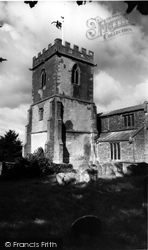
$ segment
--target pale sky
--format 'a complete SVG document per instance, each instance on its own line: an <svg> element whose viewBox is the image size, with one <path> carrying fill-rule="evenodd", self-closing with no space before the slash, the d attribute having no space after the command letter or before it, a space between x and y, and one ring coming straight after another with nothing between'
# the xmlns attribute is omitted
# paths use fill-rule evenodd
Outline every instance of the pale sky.
<svg viewBox="0 0 148 250"><path fill-rule="evenodd" d="M27 111L32 102L32 72L28 69L32 67L32 58L42 51L43 48L47 48L49 43L53 43L55 38L61 38L61 30L59 30L50 22L61 20L61 16L65 17L64 37L66 41L79 46L95 52L95 57L94 61L97 65L94 70L94 101L96 104L98 113L112 110L134 105L140 104L147 100L148 102L148 16L141 15L136 9L128 15L131 22L135 24L132 28L132 32L125 34L116 36L112 39L106 41L99 37L89 40L86 35L88 28L86 23L88 19L98 17L105 19L112 16L116 13L124 13L128 6L123 2L112 2L104 1L87 3L79 7L75 2L41 1L33 8L21 1L14 2L10 1L0 1L0 25L4 25L0 29L0 57L8 59L0 64L0 135L4 135L4 133L10 129L14 130L19 134L20 138L24 143L25 133L25 126L27 123Z"/></svg>

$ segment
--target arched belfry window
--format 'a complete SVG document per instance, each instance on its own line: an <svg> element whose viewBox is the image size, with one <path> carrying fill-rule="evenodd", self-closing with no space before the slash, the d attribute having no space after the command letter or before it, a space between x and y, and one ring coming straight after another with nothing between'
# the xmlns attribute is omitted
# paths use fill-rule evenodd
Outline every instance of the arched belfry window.
<svg viewBox="0 0 148 250"><path fill-rule="evenodd" d="M46 84L46 73L44 68L41 73L41 87L43 88Z"/></svg>
<svg viewBox="0 0 148 250"><path fill-rule="evenodd" d="M80 69L78 65L76 64L75 63L72 69L72 83L75 84L80 84Z"/></svg>

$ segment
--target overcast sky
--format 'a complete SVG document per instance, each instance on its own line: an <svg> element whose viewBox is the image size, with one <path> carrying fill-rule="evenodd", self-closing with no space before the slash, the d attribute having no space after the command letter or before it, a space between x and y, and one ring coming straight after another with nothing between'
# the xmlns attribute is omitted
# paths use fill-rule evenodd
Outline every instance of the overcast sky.
<svg viewBox="0 0 148 250"><path fill-rule="evenodd" d="M127 9L127 5L123 2L110 2L104 1L87 3L79 7L75 2L49 2L39 1L37 5L32 9L22 1L18 2L5 2L0 1L0 24L4 26L0 30L0 56L8 60L0 64L0 136L10 129L14 129L19 134L22 141L24 141L25 133L25 126L27 122L27 111L32 102L32 95L31 91L32 87L32 73L27 69L32 67L32 58L38 54L43 48L47 48L49 43L53 43L55 38L61 38L61 31L51 24L52 21L61 20L61 16L65 16L65 21L64 36L66 41L84 48L94 51L95 55L95 62L97 65L94 72L94 100L97 106L98 113L135 105L148 101L148 16L143 16L135 9L129 16L131 23L135 24L132 28L132 32L125 34L116 36L112 39L106 41L101 37L90 40L85 36L88 29L86 23L88 19L98 17L105 19L112 16L116 13L122 13Z"/></svg>

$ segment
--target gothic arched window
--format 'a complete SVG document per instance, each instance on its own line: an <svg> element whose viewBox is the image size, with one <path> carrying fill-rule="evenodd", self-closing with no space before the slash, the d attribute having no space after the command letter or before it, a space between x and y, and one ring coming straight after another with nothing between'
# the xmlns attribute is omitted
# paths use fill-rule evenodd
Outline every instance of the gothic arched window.
<svg viewBox="0 0 148 250"><path fill-rule="evenodd" d="M46 84L46 73L44 68L41 73L41 87L43 88Z"/></svg>
<svg viewBox="0 0 148 250"><path fill-rule="evenodd" d="M72 69L72 83L75 84L80 84L80 69L77 64L74 64L73 68Z"/></svg>

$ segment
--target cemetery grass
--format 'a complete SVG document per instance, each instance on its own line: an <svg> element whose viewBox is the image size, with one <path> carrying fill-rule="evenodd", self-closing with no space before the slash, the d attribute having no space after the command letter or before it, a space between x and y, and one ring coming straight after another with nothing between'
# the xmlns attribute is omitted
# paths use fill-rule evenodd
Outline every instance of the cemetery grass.
<svg viewBox="0 0 148 250"><path fill-rule="evenodd" d="M23 238L25 242L29 239L34 238L37 240L40 238L48 239L53 238L63 238L64 245L64 249L71 250L115 249L147 249L147 218L145 213L142 209L142 204L143 200L142 195L142 176L136 177L126 177L109 180L98 179L98 181L90 183L87 187L66 185L60 186L52 181L50 176L23 180L11 181L0 181L0 237L5 239L12 238ZM70 228L73 221L79 217L90 214L97 216L101 221L101 233L95 236L83 235L76 237L72 234Z"/></svg>

